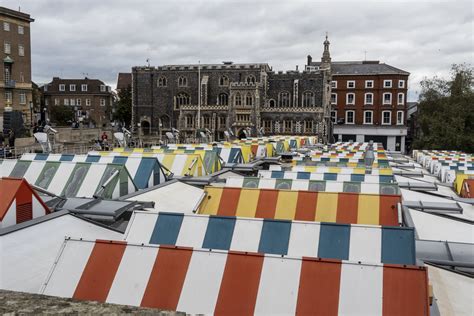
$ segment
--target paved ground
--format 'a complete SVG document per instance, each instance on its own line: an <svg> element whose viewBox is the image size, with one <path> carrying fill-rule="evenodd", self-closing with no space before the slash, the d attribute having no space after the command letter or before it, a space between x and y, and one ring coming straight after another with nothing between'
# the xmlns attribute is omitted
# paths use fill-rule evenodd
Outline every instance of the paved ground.
<svg viewBox="0 0 474 316"><path fill-rule="evenodd" d="M51 314L84 315L102 314L111 315L122 315L126 314L141 315L186 315L183 313L170 312L153 309L140 308L122 305L108 304L89 301L77 301L69 299L33 294L0 290L0 315L30 315Z"/></svg>

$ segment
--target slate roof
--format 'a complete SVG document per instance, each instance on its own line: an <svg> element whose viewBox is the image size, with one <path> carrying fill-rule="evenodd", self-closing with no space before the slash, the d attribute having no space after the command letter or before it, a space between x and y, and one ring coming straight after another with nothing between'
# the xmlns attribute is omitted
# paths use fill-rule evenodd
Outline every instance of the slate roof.
<svg viewBox="0 0 474 316"><path fill-rule="evenodd" d="M331 62L331 70L333 75L377 75L381 74L398 75L409 75L409 72L405 71L384 63L380 63L379 61L343 61L339 62ZM319 66L321 62L312 62L311 65L315 66Z"/></svg>

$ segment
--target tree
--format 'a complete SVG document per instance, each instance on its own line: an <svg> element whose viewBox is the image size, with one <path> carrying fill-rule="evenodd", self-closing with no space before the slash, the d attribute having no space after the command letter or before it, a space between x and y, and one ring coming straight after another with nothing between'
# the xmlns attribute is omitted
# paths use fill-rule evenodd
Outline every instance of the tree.
<svg viewBox="0 0 474 316"><path fill-rule="evenodd" d="M74 120L74 113L72 108L66 106L61 105L57 106L53 106L51 107L49 112L50 116L50 120L52 123L56 123L57 125L62 126L71 125L71 121Z"/></svg>
<svg viewBox="0 0 474 316"><path fill-rule="evenodd" d="M474 82L473 69L468 65L463 64L461 65L453 65L450 80L447 80L436 77L429 79L425 79L421 82L422 90L419 101L418 112L418 120L420 128L420 132L414 142L414 149L434 149L459 150L470 153L474 152L474 94L472 82Z"/></svg>
<svg viewBox="0 0 474 316"><path fill-rule="evenodd" d="M116 104L116 108L114 113L113 118L121 123L126 126L131 126L132 107L131 88L130 86L125 89L120 90L118 94L118 100Z"/></svg>

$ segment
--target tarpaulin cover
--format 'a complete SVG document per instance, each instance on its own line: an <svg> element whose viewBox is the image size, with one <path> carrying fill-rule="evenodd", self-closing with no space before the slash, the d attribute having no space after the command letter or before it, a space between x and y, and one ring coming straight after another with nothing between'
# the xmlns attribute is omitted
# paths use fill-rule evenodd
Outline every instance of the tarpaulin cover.
<svg viewBox="0 0 474 316"><path fill-rule="evenodd" d="M240 251L244 251L293 256L305 256L377 263L406 264L415 264L415 237L413 228L387 227L368 225L357 225L262 219L254 219L235 217L212 216L172 213L135 211L130 220L125 237L128 242L170 245L188 247Z"/></svg>
<svg viewBox="0 0 474 316"><path fill-rule="evenodd" d="M382 175L360 174L343 174L339 173L319 172L293 171L259 170L258 175L260 177L266 178L283 179L291 179L314 180L337 181L341 182L348 181L354 182L375 183L391 183L395 181L393 175Z"/></svg>
<svg viewBox="0 0 474 316"><path fill-rule="evenodd" d="M3 228L24 222L50 213L49 208L44 203L40 197L31 187L25 179L11 178L0 178L0 228Z"/></svg>
<svg viewBox="0 0 474 316"><path fill-rule="evenodd" d="M139 189L142 189L157 185L166 181L165 174L157 158L151 157L110 156L101 156L97 151L95 154L83 155L59 154L22 154L22 160L33 160L56 161L88 162L91 163L112 163L125 165L132 178Z"/></svg>
<svg viewBox="0 0 474 316"><path fill-rule="evenodd" d="M307 191L296 191L265 189L205 187L206 195L201 204L198 212L202 214L228 216L234 216L276 219L298 220L355 224L387 225L394 226L398 225L397 203L401 202L401 195L375 195L351 193L313 192Z"/></svg>
<svg viewBox="0 0 474 316"><path fill-rule="evenodd" d="M248 177L230 177L226 179L225 187L253 188L268 189L278 189L295 190L308 191L331 192L346 192L359 193L382 194L401 194L397 183L369 183L354 181L334 181L298 179L280 179L270 178Z"/></svg>
<svg viewBox="0 0 474 316"><path fill-rule="evenodd" d="M423 267L396 265L363 264L311 258L287 257L252 253L202 250L169 246L134 245L123 242L66 240L65 245L40 294L69 297L79 300L88 300L185 312L191 314L240 315L262 314L269 315L283 314L322 315L350 314L367 315L429 315L427 270Z"/></svg>

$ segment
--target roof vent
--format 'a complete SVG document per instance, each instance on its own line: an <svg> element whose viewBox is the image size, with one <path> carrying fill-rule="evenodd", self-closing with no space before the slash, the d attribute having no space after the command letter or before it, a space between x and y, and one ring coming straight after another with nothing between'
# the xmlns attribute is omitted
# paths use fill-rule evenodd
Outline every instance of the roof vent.
<svg viewBox="0 0 474 316"><path fill-rule="evenodd" d="M223 61L222 63L225 65L231 65L234 63L231 61Z"/></svg>

